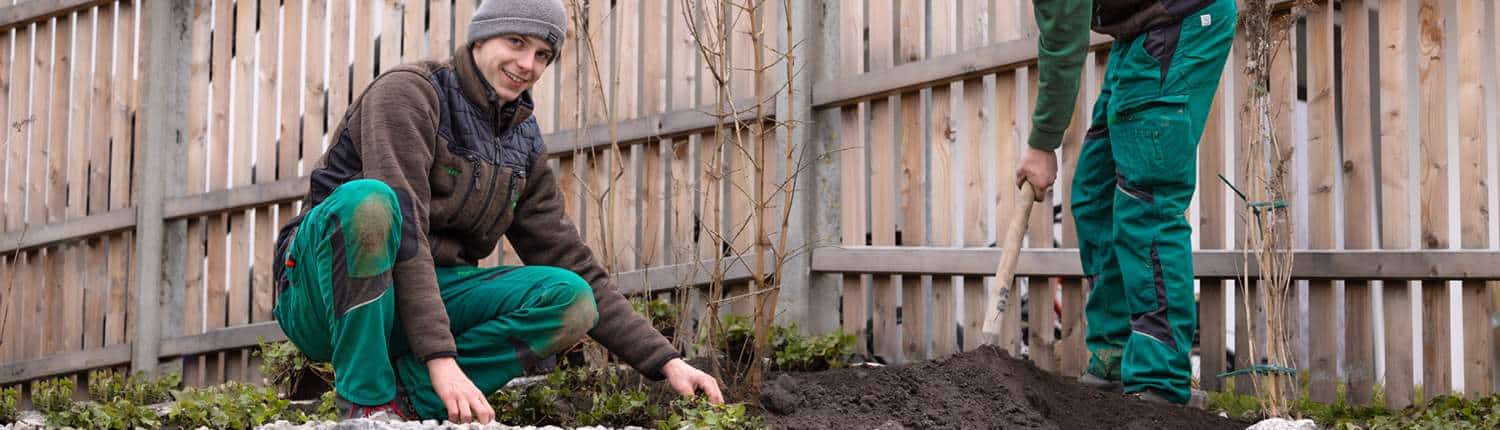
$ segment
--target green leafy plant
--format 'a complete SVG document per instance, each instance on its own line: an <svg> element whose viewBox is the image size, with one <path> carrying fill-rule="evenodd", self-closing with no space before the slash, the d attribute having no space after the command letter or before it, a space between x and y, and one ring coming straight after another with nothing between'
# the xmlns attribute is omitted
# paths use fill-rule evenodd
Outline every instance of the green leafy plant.
<svg viewBox="0 0 1500 430"><path fill-rule="evenodd" d="M329 390L320 396L320 400L314 416L310 417L317 420L328 421L337 421L339 416L337 408L336 397L335 391Z"/></svg>
<svg viewBox="0 0 1500 430"><path fill-rule="evenodd" d="M286 341L268 343L260 340L258 349L254 354L262 359L259 369L267 384L277 388L282 394L296 398L312 398L299 391L321 391L333 385L334 375L331 363L313 361L291 343ZM318 378L322 384L310 384L318 386L302 390L303 385L307 385L309 376Z"/></svg>
<svg viewBox="0 0 1500 430"><path fill-rule="evenodd" d="M17 405L20 395L19 387L12 386L8 388L0 389L0 425L9 424L15 422L18 417Z"/></svg>
<svg viewBox="0 0 1500 430"><path fill-rule="evenodd" d="M108 369L90 372L88 390L92 399L98 402L111 402L118 399L125 399L138 404L153 404L166 402L172 400L172 390L177 389L181 382L181 375L177 373L171 373L152 381L143 371L128 377L123 373Z"/></svg>
<svg viewBox="0 0 1500 430"><path fill-rule="evenodd" d="M75 387L75 379L70 377L38 381L33 386L31 392L33 406L40 412L48 414L67 411L73 404L73 398Z"/></svg>
<svg viewBox="0 0 1500 430"><path fill-rule="evenodd" d="M577 416L578 424L585 425L603 425L607 424L616 426L631 425L645 425L660 420L661 416L660 408L649 401L647 393L643 390L627 390L596 393L592 399L591 409Z"/></svg>
<svg viewBox="0 0 1500 430"><path fill-rule="evenodd" d="M212 428L248 428L280 420L303 423L311 418L304 413L290 408L290 401L280 398L274 388L260 387L232 382L204 389L189 389L175 393L176 402L167 412L167 424L189 428L204 426Z"/></svg>
<svg viewBox="0 0 1500 430"><path fill-rule="evenodd" d="M633 303L633 307L636 312L646 317L657 330L666 334L675 330L680 307L664 299L654 299L647 301L637 301Z"/></svg>
<svg viewBox="0 0 1500 430"><path fill-rule="evenodd" d="M774 326L772 333L773 360L777 369L789 371L816 371L844 367L846 359L853 351L856 339L854 335L839 331L820 336L802 336L796 325L793 323L785 326Z"/></svg>
<svg viewBox="0 0 1500 430"><path fill-rule="evenodd" d="M489 401L497 414L496 419L501 422L516 424L527 423L558 422L563 418L561 403L565 400L563 392L555 387L545 384L538 385L503 389L491 395Z"/></svg>
<svg viewBox="0 0 1500 430"><path fill-rule="evenodd" d="M731 314L725 316L723 323L719 325L716 335L719 347L731 360L738 361L748 360L754 333L753 321L744 316Z"/></svg>
<svg viewBox="0 0 1500 430"><path fill-rule="evenodd" d="M45 420L48 427L65 427L95 429L115 429L156 428L161 426L160 416L150 407L138 404L124 398L120 398L112 401L99 403L77 403L64 410L47 413Z"/></svg>
<svg viewBox="0 0 1500 430"><path fill-rule="evenodd" d="M713 404L700 395L690 399L679 399L672 402L673 413L670 417L658 424L658 430L703 429L743 430L767 428L760 418L749 413L744 404Z"/></svg>
<svg viewBox="0 0 1500 430"><path fill-rule="evenodd" d="M1370 430L1421 429L1491 429L1500 428L1500 395L1492 395L1487 397L1472 399L1445 395L1433 398L1424 405L1414 405L1404 410L1398 415L1387 415L1374 417L1368 421Z"/></svg>

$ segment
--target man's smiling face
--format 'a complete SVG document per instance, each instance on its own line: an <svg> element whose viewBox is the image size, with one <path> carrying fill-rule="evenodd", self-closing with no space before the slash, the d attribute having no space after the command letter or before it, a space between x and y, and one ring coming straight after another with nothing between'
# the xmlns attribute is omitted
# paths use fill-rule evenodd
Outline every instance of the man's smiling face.
<svg viewBox="0 0 1500 430"><path fill-rule="evenodd" d="M508 34L492 38L476 43L472 49L473 58L485 79L503 102L510 102L519 97L521 93L531 88L541 77L545 69L553 60L555 54L551 46L542 39L530 36Z"/></svg>

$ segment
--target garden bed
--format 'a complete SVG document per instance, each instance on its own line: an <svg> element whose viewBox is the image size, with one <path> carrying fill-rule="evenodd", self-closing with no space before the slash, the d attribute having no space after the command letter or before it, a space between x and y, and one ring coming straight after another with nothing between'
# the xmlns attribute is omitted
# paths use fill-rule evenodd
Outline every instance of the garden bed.
<svg viewBox="0 0 1500 430"><path fill-rule="evenodd" d="M1107 429L1113 430L1179 428L1208 429L1244 429L1249 423L1235 421L1204 411L1181 407L1149 404L1120 394L1104 393L1045 372L994 347L985 347L937 360L906 365L870 368L856 367L809 373L785 373L773 376L762 392L764 421L775 428L802 429L829 428L996 428Z"/></svg>

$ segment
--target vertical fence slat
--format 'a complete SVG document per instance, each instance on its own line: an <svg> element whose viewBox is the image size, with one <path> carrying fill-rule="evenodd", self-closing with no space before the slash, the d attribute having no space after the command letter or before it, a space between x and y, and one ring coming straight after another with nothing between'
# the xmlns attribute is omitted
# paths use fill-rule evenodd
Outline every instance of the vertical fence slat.
<svg viewBox="0 0 1500 430"><path fill-rule="evenodd" d="M1334 30L1335 12L1330 4L1316 9L1306 20L1307 30L1306 61L1307 79L1307 129L1308 179L1307 188L1309 219L1309 247L1315 249L1330 249L1334 247L1336 225L1332 217L1317 214L1335 214L1335 164L1337 160L1337 137L1334 92ZM1309 342L1310 397L1316 401L1330 403L1336 398L1337 370L1336 366L1337 342L1327 341ZM1309 339L1335 339L1338 322L1333 311L1337 298L1331 281L1313 281L1308 284Z"/></svg>
<svg viewBox="0 0 1500 430"><path fill-rule="evenodd" d="M926 210L927 206L926 131L922 126L924 113L923 92L911 91L900 95L897 125L899 134L897 185L900 195L900 211L896 231L900 238L897 242L902 245L915 246L927 245ZM924 284L930 282L931 276L906 276L901 278L898 310L903 356L907 361L928 359L929 341L927 330L927 319L930 312L927 308ZM925 48L925 3L913 0L899 0L896 65L922 60Z"/></svg>
<svg viewBox="0 0 1500 430"><path fill-rule="evenodd" d="M278 171L278 146L277 95L285 80L277 79L277 64L280 60L278 45L278 2L273 0L262 1L259 12L258 47L256 66L256 103L258 111L254 121L256 159L254 169L254 183L261 184L275 181ZM250 273L251 278L249 322L259 322L271 319L274 289L271 281L271 259L272 253L268 251L273 245L275 231L273 205L255 208L252 244L247 256L251 262Z"/></svg>
<svg viewBox="0 0 1500 430"><path fill-rule="evenodd" d="M12 48L14 30L2 30L0 34L0 99L0 119L6 126L0 133L8 143L12 141L11 129L8 125L13 121L11 116L18 102L12 91L18 81L13 79L12 70L22 68L13 66L12 53L20 50ZM0 209L0 230L8 232L12 230L12 221L11 214L16 205L10 191L16 181L20 180L19 167L24 159L18 157L18 145L7 144L5 148L0 148L0 157L5 157L0 162L0 178L0 196L4 196L4 209ZM19 266L19 253L7 253L0 256L0 269L5 275L4 303L0 303L6 315L20 315L19 299L21 291L15 287ZM5 323L4 332L0 332L0 359L13 360L17 354L18 324Z"/></svg>
<svg viewBox="0 0 1500 430"><path fill-rule="evenodd" d="M953 84L934 86L931 91L928 135L930 159L929 171L931 216L927 224L932 246L950 246L961 245L954 234L955 194L955 183L954 168L959 165L956 129L955 130ZM931 282L931 312L932 354L938 358L957 352L957 333L959 329L954 276L934 276ZM956 46L956 5L952 2L932 2L931 7L929 33L929 57L933 58L954 53Z"/></svg>
<svg viewBox="0 0 1500 430"><path fill-rule="evenodd" d="M898 132L892 100L888 98L878 98L870 101L870 116L867 129L870 163L869 171L870 191L870 224L872 244L876 246L895 246L896 182L895 170L896 152L894 136ZM873 280L871 292L874 300L872 316L875 355L891 362L899 362L901 358L896 312L899 299L899 276L877 276ZM894 62L893 31L894 19L893 0L882 0L869 3L869 71L873 72L891 68Z"/></svg>
<svg viewBox="0 0 1500 430"><path fill-rule="evenodd" d="M209 126L214 112L208 103L210 95L210 56L212 52L212 41L213 5L211 0L195 0L192 17L192 42L190 64L190 88L188 112L188 161L185 193L190 195L207 191L206 184L207 164L209 149ZM180 246L187 246L184 261L183 335L203 333L204 320L205 290L204 285L205 277L204 268L206 228L203 217L188 219L186 242ZM185 386L203 386L204 362L202 356L186 357L183 363L183 378Z"/></svg>
<svg viewBox="0 0 1500 430"><path fill-rule="evenodd" d="M1411 141L1407 118L1413 101L1407 83L1416 77L1410 75L1410 60L1407 41L1403 39L1408 27L1406 1L1382 0L1379 15L1381 53L1380 70L1386 78L1381 81L1381 130L1380 161L1382 166L1380 186L1381 204L1381 244L1383 249L1407 249L1413 244L1409 231L1411 202L1409 198L1410 172L1407 168ZM1384 283L1383 298L1385 325L1385 392L1388 407L1400 408L1412 403L1413 391L1412 335L1409 285L1405 281L1389 281Z"/></svg>
<svg viewBox="0 0 1500 430"><path fill-rule="evenodd" d="M305 23L304 0L285 0L282 7L281 58L278 62L280 73L276 80L280 94L279 125L280 136L277 141L276 176L278 180L294 179L299 176L298 161L305 146L302 142L303 128L307 126L301 117L303 107L299 97L303 94L302 61L314 54L311 44L303 41L303 30ZM267 225L268 230L257 230L257 235L265 240L266 248L257 248L256 257L266 264L259 269L265 270L267 284L264 291L269 292L256 303L265 306L263 317L270 320L269 313L275 302L275 295L279 293L273 284L276 264L274 260L274 240L279 228L294 216L295 210L292 201L276 205L275 215ZM314 34L321 34L322 27L306 27ZM311 110L314 103L309 99L306 109ZM313 70L307 70L308 75L314 74ZM316 155L306 154L310 159Z"/></svg>
<svg viewBox="0 0 1500 430"><path fill-rule="evenodd" d="M67 157L65 143L67 75L69 38L66 32L66 17L58 17L38 26L38 34L51 40L49 46L37 45L41 60L35 73L46 80L37 89L32 104L35 109L39 109L45 114L38 117L33 145L40 147L46 154L45 158L32 161L33 166L39 169L42 174L29 178L44 190L35 197L44 203L35 208L38 216L31 221L35 224L42 225L60 221L64 204L62 167ZM46 273L45 300L39 310L44 318L36 320L45 324L42 341L44 354L53 354L61 349L60 341L66 336L62 331L66 323L63 319L62 309L62 247L46 247L43 269Z"/></svg>
<svg viewBox="0 0 1500 430"><path fill-rule="evenodd" d="M584 63L585 71L581 85L585 85L588 97L579 101L583 106L587 125L604 124L608 118L608 109L613 103L613 93L610 84L614 78L612 65L613 39L612 13L608 10L612 5L607 2L586 2L588 22L586 26L578 26L580 34L584 35L580 48L587 47L587 53L578 59Z"/></svg>
<svg viewBox="0 0 1500 430"><path fill-rule="evenodd" d="M380 52L375 50L374 41L374 21L383 18L382 8L383 0L351 0L350 3L354 3L353 28L353 38L354 42L352 54L353 69L351 70L352 86L350 90L351 102L360 95L372 80L375 72L375 62L380 56Z"/></svg>
<svg viewBox="0 0 1500 430"><path fill-rule="evenodd" d="M4 132L7 136L9 189L6 194L6 231L13 232L21 229L25 219L27 172L26 168L27 152L27 127L17 125L27 124L32 114L29 108L29 97L31 85L32 31L31 26L22 26L15 29L15 36L13 56L14 66L10 87L9 108L10 117Z"/></svg>
<svg viewBox="0 0 1500 430"><path fill-rule="evenodd" d="M283 7L283 22L281 32L281 56L276 65L280 71L275 80L279 91L279 118L278 129L280 133L276 143L276 179L292 179L298 176L298 163L301 147L301 136L303 124L300 118L302 108L299 97L303 93L301 87L302 61L312 54L309 44L303 42L304 10L303 0L285 0ZM291 217L291 203L280 205L278 211L282 220ZM323 27L312 28L315 32ZM264 234L269 232L258 232Z"/></svg>
<svg viewBox="0 0 1500 430"><path fill-rule="evenodd" d="M453 44L453 32L454 28L452 0L439 0L432 2L429 6L429 23L428 46L426 52L426 58L439 60L449 58L454 51ZM467 25L469 21L462 21L459 25Z"/></svg>
<svg viewBox="0 0 1500 430"><path fill-rule="evenodd" d="M89 79L92 66L92 22L87 11L80 11L68 17L71 23L74 43L68 55L73 64L67 78L71 80L67 99L68 121L74 124L88 124ZM63 193L65 202L58 205L65 206L64 218L77 219L87 215L88 128L74 127L67 130L66 141L67 158ZM77 242L69 246L67 257L70 266L65 269L65 316L69 337L64 343L68 350L81 350L85 337L85 287L82 276L87 268L85 258L87 250L82 242Z"/></svg>
<svg viewBox="0 0 1500 430"><path fill-rule="evenodd" d="M1417 112L1421 122L1420 133L1421 150L1418 156L1420 167L1421 241L1419 249L1447 249L1450 242L1448 231L1448 149L1447 116L1446 67L1444 60L1445 35L1440 2L1436 0L1421 0L1418 11L1418 68L1422 106ZM1428 398L1448 393L1451 386L1450 339L1448 286L1446 280L1423 280L1422 285L1423 394Z"/></svg>
<svg viewBox="0 0 1500 430"><path fill-rule="evenodd" d="M209 156L211 163L207 171L210 192L230 187L229 165L231 145L229 128L233 97L232 90L233 57L230 52L234 48L235 38L233 29L235 13L234 5L228 0L216 0L214 7L211 76L211 87L213 110ZM205 329L223 328L226 323L228 242L228 214L221 213L207 216L206 283ZM223 380L225 357L223 353L207 354L204 385L217 383Z"/></svg>
<svg viewBox="0 0 1500 430"><path fill-rule="evenodd" d="M10 142L10 111L15 100L11 96L11 88L14 82L11 74L13 61L12 56L13 29L0 30L0 121L5 127L0 133L6 142ZM14 205L9 194L16 171L17 160L12 153L16 145L8 145L0 150L0 203L6 207L0 209L0 231L10 232L11 228L10 215Z"/></svg>
<svg viewBox="0 0 1500 430"><path fill-rule="evenodd" d="M1224 138L1227 87L1231 81L1222 78L1208 114L1199 146L1198 191L1199 204L1198 221L1200 248L1205 250L1216 249L1226 249L1228 244L1225 235L1227 223L1234 219L1225 212L1226 188L1219 182L1218 175L1227 173L1225 162L1229 159ZM1217 375L1226 369L1226 334L1228 313L1235 309L1225 307L1225 294L1230 292L1224 279L1201 279L1199 300L1200 366L1199 380L1202 388L1207 391L1220 391L1224 385Z"/></svg>
<svg viewBox="0 0 1500 430"><path fill-rule="evenodd" d="M1277 145L1266 158L1270 167L1286 162L1287 170L1283 179L1285 198L1296 199L1302 186L1297 165L1300 155L1296 149L1298 119L1296 112L1298 93L1302 80L1299 73L1300 47L1305 41L1300 40L1296 31L1289 30L1285 39L1275 51L1271 63L1269 97L1272 134L1277 143L1291 142L1291 145ZM1279 318L1287 340L1288 352L1296 362L1300 377L1306 374L1302 324L1300 309L1299 281L1293 280L1289 286L1281 315L1266 315L1264 321L1268 326L1276 322L1275 318ZM1290 207L1288 217L1294 226L1306 220L1300 218L1303 212ZM1301 245L1300 236L1294 230L1290 235L1294 244ZM1259 354L1256 359L1264 358L1266 354ZM1267 178L1273 170L1267 170Z"/></svg>
<svg viewBox="0 0 1500 430"><path fill-rule="evenodd" d="M1365 0L1348 0L1343 3L1342 48L1341 68L1344 78L1342 82L1342 138L1343 162L1341 168L1344 202L1344 249L1370 249L1374 245L1371 226L1376 225L1374 197L1374 145L1370 74L1371 60L1369 11ZM1370 281L1345 281L1345 345L1343 368L1347 386L1347 402L1365 406L1371 402L1376 379L1375 370L1376 347L1374 334L1373 291Z"/></svg>
<svg viewBox="0 0 1500 430"><path fill-rule="evenodd" d="M1235 124L1233 147L1230 154L1234 162L1230 164L1234 173L1233 181L1237 184L1248 184L1245 157L1250 153L1248 139L1256 132L1244 118L1247 113L1243 107L1251 93L1249 83L1242 70L1247 61L1248 49L1243 38L1236 38L1233 42L1230 58L1226 66L1231 72L1226 75L1226 81L1232 84L1233 103L1229 107L1230 123ZM1254 313L1255 282L1247 282L1242 278L1237 278L1230 292L1232 298L1229 302L1234 316L1234 358L1231 366L1236 369L1243 369L1255 362L1250 351L1255 335ZM1229 245L1232 249L1247 245L1245 222L1236 222L1233 228L1234 242ZM1238 376L1233 379L1234 391L1239 394L1253 393L1252 377ZM1232 202L1230 213L1238 215L1244 202Z"/></svg>
<svg viewBox="0 0 1500 430"><path fill-rule="evenodd" d="M301 159L300 174L307 174L312 171L317 161L321 158L325 129L329 125L327 121L338 119L326 117L330 84L325 79L325 59L332 56L327 42L329 35L324 31L310 31L328 28L327 0L307 0L306 27L309 31L303 44L306 52L303 56L306 61L305 82L302 99L305 104L303 118Z"/></svg>
<svg viewBox="0 0 1500 430"><path fill-rule="evenodd" d="M52 45L55 29L49 20L34 24L34 45L29 67L32 67L28 107L29 113L23 126L26 130L30 152L27 177L28 187L25 222L32 227L39 227L47 224L47 184L50 122L49 113L52 85ZM43 295L42 307L44 308L50 288L38 291ZM32 321L48 321L44 319Z"/></svg>
<svg viewBox="0 0 1500 430"><path fill-rule="evenodd" d="M236 13L233 89L233 114L231 151L234 155L230 162L231 186L238 187L251 184L253 180L253 165L255 121L254 110L256 69L255 64L255 26L258 10L255 0L239 0ZM250 322L251 288L249 260L250 230L253 219L248 209L229 213L228 286L226 320L227 327L241 325ZM225 380L243 380L248 358L240 351L226 352Z"/></svg>
<svg viewBox="0 0 1500 430"><path fill-rule="evenodd" d="M350 60L350 47L353 25L353 18L351 8L353 1L330 1L331 8L328 16L328 24L331 29L328 48L328 86L329 98L325 128L330 131L334 130L342 121L351 99L350 95L352 72ZM220 52L216 46L215 52Z"/></svg>
<svg viewBox="0 0 1500 430"><path fill-rule="evenodd" d="M430 7L436 2L430 1L406 1L401 4L403 14L400 22L401 42L400 60L388 65L382 65L382 70L388 70L402 63L416 61L428 56L424 51L428 46L426 39L426 22ZM394 22L387 24L394 26Z"/></svg>
<svg viewBox="0 0 1500 430"><path fill-rule="evenodd" d="M1475 11L1484 11L1485 5L1473 0L1459 0L1456 19L1458 78L1458 115L1460 159L1460 196L1461 244L1464 249L1489 249L1489 195L1488 172L1490 168L1486 146L1489 138L1484 120L1488 114L1486 100L1485 45L1488 40L1485 14ZM1462 284L1461 307L1464 388L1466 393L1477 395L1490 392L1493 377L1490 353L1493 343L1487 322L1492 311L1484 281L1466 281Z"/></svg>
<svg viewBox="0 0 1500 430"><path fill-rule="evenodd" d="M866 192L864 169L866 158L863 129L864 105L850 105L841 108L840 154L840 225L844 246L861 246L867 244L865 236L867 231ZM843 2L838 5L839 15L840 76L851 76L863 72L864 7L862 2ZM844 274L844 284L841 306L843 330L856 336L856 351L863 354L870 353L867 328L867 299L864 289L864 275Z"/></svg>
<svg viewBox="0 0 1500 430"><path fill-rule="evenodd" d="M985 140L986 120L992 115L986 105L984 78L974 78L962 82L959 105L961 110L957 126L959 132L960 154L955 160L963 160L963 164L955 167L961 170L959 195L984 196L984 172L997 164L984 162L985 147L994 147L990 141ZM963 305L960 350L973 350L986 341L982 332L988 282L985 277L964 277L961 298ZM987 199L968 199L961 199L963 206L957 214L958 234L964 246L988 246L990 234L985 228L988 224L986 207L994 204ZM988 27L989 5L985 2L959 4L960 34L959 51L978 48L988 43ZM1013 333L1004 332L998 344L1008 348L1015 338L1005 336ZM995 85L1004 88L1006 84Z"/></svg>

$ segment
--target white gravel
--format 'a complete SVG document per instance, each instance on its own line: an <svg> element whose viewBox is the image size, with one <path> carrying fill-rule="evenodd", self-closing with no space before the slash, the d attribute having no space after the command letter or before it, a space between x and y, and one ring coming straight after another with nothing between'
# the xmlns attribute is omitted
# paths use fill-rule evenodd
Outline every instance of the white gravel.
<svg viewBox="0 0 1500 430"><path fill-rule="evenodd" d="M1247 430L1318 430L1321 428L1312 420L1308 419L1298 420L1294 421L1282 418L1270 418L1262 421L1248 428Z"/></svg>

